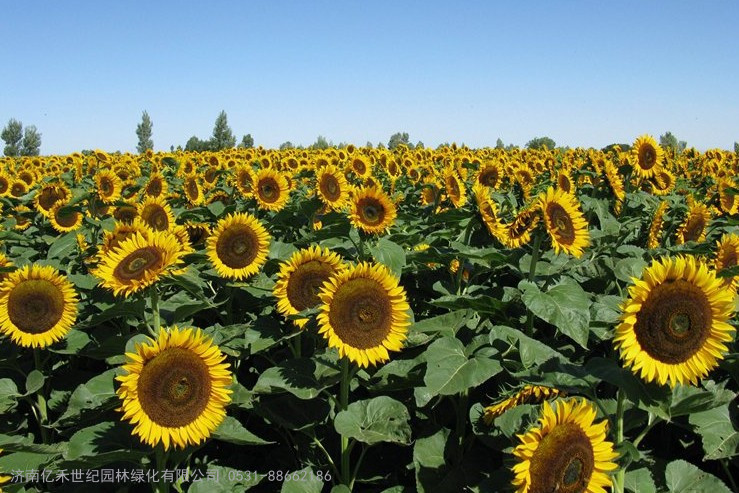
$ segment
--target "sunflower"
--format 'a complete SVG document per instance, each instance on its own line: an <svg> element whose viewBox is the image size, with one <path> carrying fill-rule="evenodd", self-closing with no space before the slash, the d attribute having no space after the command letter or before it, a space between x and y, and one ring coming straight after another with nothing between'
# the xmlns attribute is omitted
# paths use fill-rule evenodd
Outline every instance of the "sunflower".
<svg viewBox="0 0 739 493"><path fill-rule="evenodd" d="M159 172L152 172L148 181L142 191L145 196L153 198L157 198L166 196L168 188L167 182L163 175Z"/></svg>
<svg viewBox="0 0 739 493"><path fill-rule="evenodd" d="M285 316L296 315L303 310L317 306L321 301L318 295L323 283L339 272L346 268L338 254L329 251L316 246L311 247L294 253L290 259L281 265L273 293L278 300L277 307L278 311ZM301 329L308 322L308 318L294 319L292 320Z"/></svg>
<svg viewBox="0 0 739 493"><path fill-rule="evenodd" d="M199 178L196 176L187 176L183 183L183 190L185 197L189 203L193 206L197 206L203 203L204 199L202 188L200 184Z"/></svg>
<svg viewBox="0 0 739 493"><path fill-rule="evenodd" d="M371 172L371 167L367 163L365 159L361 156L356 156L352 158L351 164L351 168L354 173L361 179L366 178Z"/></svg>
<svg viewBox="0 0 739 493"><path fill-rule="evenodd" d="M2 253L0 253L0 268L4 268L9 269L14 267L14 263L9 259ZM8 277L9 272L0 271L0 283Z"/></svg>
<svg viewBox="0 0 739 493"><path fill-rule="evenodd" d="M112 290L116 296L121 295L127 297L155 283L163 276L180 267L185 252L175 236L167 232L159 232L151 231L147 237L138 232L123 241L109 252L101 256L100 264L92 273L101 280L99 284L108 289Z"/></svg>
<svg viewBox="0 0 739 493"><path fill-rule="evenodd" d="M443 173L444 183L446 193L453 205L457 208L463 207L466 202L466 190L464 184L455 169L451 168L446 168Z"/></svg>
<svg viewBox="0 0 739 493"><path fill-rule="evenodd" d="M652 190L655 195L663 196L669 194L675 183L675 177L669 170L662 168L656 171L652 178L652 183L653 185Z"/></svg>
<svg viewBox="0 0 739 493"><path fill-rule="evenodd" d="M614 444L606 439L608 421L604 420L599 423L594 423L597 414L593 405L584 399L579 401L574 399L569 401L558 400L553 408L547 400L543 404L538 426L534 426L522 435L517 435L522 442L513 451L513 455L519 460L512 469L515 475L512 483L518 493L560 492L565 493L604 493L613 483L608 473L619 468L614 461L619 455L613 450Z"/></svg>
<svg viewBox="0 0 739 493"><path fill-rule="evenodd" d="M255 173L253 171L250 166L245 165L241 165L235 168L232 180L234 185L244 197L250 197L253 195L254 185L256 181Z"/></svg>
<svg viewBox="0 0 739 493"><path fill-rule="evenodd" d="M656 381L661 384L694 383L708 373L727 350L725 343L731 341L734 328L726 321L733 315L733 291L725 289L723 283L705 263L689 256L656 260L644 270L641 280L634 279L634 285L629 288L630 297L622 306L621 324L616 328L614 343L626 365L646 381Z"/></svg>
<svg viewBox="0 0 739 493"><path fill-rule="evenodd" d="M322 303L318 317L319 331L328 341L328 346L337 348L341 357L346 357L363 368L390 360L388 350L397 351L401 349L406 338L409 324L409 307L404 289L384 265L363 263L339 273L326 282L319 295Z"/></svg>
<svg viewBox="0 0 739 493"><path fill-rule="evenodd" d="M10 179L6 173L0 170L0 198L8 195L10 191L11 183Z"/></svg>
<svg viewBox="0 0 739 493"><path fill-rule="evenodd" d="M116 392L123 403L119 409L123 413L122 420L128 420L134 425L133 434L138 435L142 441L154 447L162 443L165 450L199 444L208 438L225 418L227 406L231 400L229 387L233 379L228 363L223 363L226 357L214 343L198 329L186 328L180 329L175 326L168 330L161 330L156 340L150 338L142 344L136 344L135 352L126 354L126 362L122 367L126 374L115 377L121 384Z"/></svg>
<svg viewBox="0 0 739 493"><path fill-rule="evenodd" d="M130 223L134 221L138 216L138 211L136 207L128 204L117 206L113 212L113 216L117 221Z"/></svg>
<svg viewBox="0 0 739 493"><path fill-rule="evenodd" d="M575 187L572 178L568 169L564 168L559 170L557 174L557 188L567 193L574 193L574 189Z"/></svg>
<svg viewBox="0 0 739 493"><path fill-rule="evenodd" d="M22 180L18 179L13 179L10 185L10 194L12 197L19 198L25 195L28 191L28 187L26 183Z"/></svg>
<svg viewBox="0 0 739 493"><path fill-rule="evenodd" d="M527 403L541 403L542 401L560 396L563 393L558 389L544 386L527 384L523 388L507 398L493 405L484 408L482 418L484 422L488 426L492 424L493 420L509 410L519 405Z"/></svg>
<svg viewBox="0 0 739 493"><path fill-rule="evenodd" d="M717 244L717 249L716 256L714 260L715 269L718 271L736 266L739 262L739 235L735 234L725 234ZM739 287L739 275L732 277L726 277L722 279L725 286L735 290Z"/></svg>
<svg viewBox="0 0 739 493"><path fill-rule="evenodd" d="M623 179L618 170L618 169L610 159L605 160L604 171L608 182L618 202L623 202L625 198L625 192Z"/></svg>
<svg viewBox="0 0 739 493"><path fill-rule="evenodd" d="M97 172L94 178L96 186L96 192L101 201L108 203L112 203L120 199L123 186L123 182L112 170L102 169Z"/></svg>
<svg viewBox="0 0 739 493"><path fill-rule="evenodd" d="M15 207L13 216L16 222L14 229L19 230L24 230L28 228L31 224L30 214L31 209L23 205L19 205Z"/></svg>
<svg viewBox="0 0 739 493"><path fill-rule="evenodd" d="M33 264L24 266L6 276L0 286L0 331L11 338L17 344L27 347L45 347L65 337L77 319L77 295L72 284L53 267Z"/></svg>
<svg viewBox="0 0 739 493"><path fill-rule="evenodd" d="M211 232L211 228L209 224L205 222L193 222L189 221L186 225L186 228L190 244L195 245L204 244Z"/></svg>
<svg viewBox="0 0 739 493"><path fill-rule="evenodd" d="M528 243L531 239L531 234L539 223L540 219L540 210L538 206L534 205L524 209L519 212L510 224L505 227L505 234L500 238L507 248L516 248Z"/></svg>
<svg viewBox="0 0 739 493"><path fill-rule="evenodd" d="M164 199L163 197L147 197L144 201L139 204L137 209L139 217L154 230L159 231L165 231L171 229L175 221L171 208Z"/></svg>
<svg viewBox="0 0 739 493"><path fill-rule="evenodd" d="M273 211L279 211L285 206L289 198L289 188L288 183L284 175L272 169L267 168L258 170L255 178L254 195L260 208Z"/></svg>
<svg viewBox="0 0 739 493"><path fill-rule="evenodd" d="M317 194L322 202L334 210L339 210L343 208L348 198L348 190L346 178L334 165L328 165L321 168L316 171L316 182Z"/></svg>
<svg viewBox="0 0 739 493"><path fill-rule="evenodd" d="M637 176L646 179L651 178L659 167L664 155L664 151L657 143L654 138L648 135L642 135L636 139L632 147L631 154L631 164Z"/></svg>
<svg viewBox="0 0 739 493"><path fill-rule="evenodd" d="M387 194L382 190L375 187L369 188L362 188L355 192L352 198L350 216L351 223L357 228L367 233L376 234L384 233L395 221L397 214L395 205Z"/></svg>
<svg viewBox="0 0 739 493"><path fill-rule="evenodd" d="M728 188L739 188L733 181L724 178L719 180L717 186L718 184L719 203L720 207L726 214L733 215L739 213L739 195L729 191Z"/></svg>
<svg viewBox="0 0 739 493"><path fill-rule="evenodd" d="M711 213L706 205L698 202L689 205L689 210L687 215L677 232L676 244L682 244L690 241L694 241L699 243L705 240L706 232L706 228L711 218Z"/></svg>
<svg viewBox="0 0 739 493"><path fill-rule="evenodd" d="M662 201L656 209L653 216L649 231L647 246L651 249L659 247L661 244L661 237L664 220L664 214L668 206L667 201Z"/></svg>
<svg viewBox="0 0 739 493"><path fill-rule="evenodd" d="M505 233L503 226L499 220L498 215L498 211L496 203L489 196L487 192L487 187L478 181L473 187L473 192L478 209L485 225L491 235L499 240Z"/></svg>
<svg viewBox="0 0 739 493"><path fill-rule="evenodd" d="M588 246L589 242L588 224L579 208L578 199L573 195L551 187L539 198L540 206L545 225L551 237L555 252L563 251L576 257L582 257L583 249Z"/></svg>
<svg viewBox="0 0 739 493"><path fill-rule="evenodd" d="M131 222L117 222L112 231L105 231L103 235L103 242L100 251L101 255L106 255L114 249L119 247L122 242L138 233L147 239L152 231L150 227L140 219L136 218Z"/></svg>
<svg viewBox="0 0 739 493"><path fill-rule="evenodd" d="M82 225L83 215L82 213L63 202L56 202L52 207L49 214L49 219L53 228L60 233L65 233L76 230Z"/></svg>
<svg viewBox="0 0 739 493"><path fill-rule="evenodd" d="M215 269L221 277L240 280L248 277L256 273L266 261L271 239L267 231L255 217L246 213L236 213L219 220L207 240L207 254Z"/></svg>
<svg viewBox="0 0 739 493"><path fill-rule="evenodd" d="M475 182L489 188L497 189L500 185L502 181L502 173L500 168L496 163L489 161L481 165L475 177Z"/></svg>

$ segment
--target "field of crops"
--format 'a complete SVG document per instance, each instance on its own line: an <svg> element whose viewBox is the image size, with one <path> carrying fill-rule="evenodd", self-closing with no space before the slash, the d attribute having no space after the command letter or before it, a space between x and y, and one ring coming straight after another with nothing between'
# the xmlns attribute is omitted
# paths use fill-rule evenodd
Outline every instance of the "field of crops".
<svg viewBox="0 0 739 493"><path fill-rule="evenodd" d="M739 158L722 150L671 152L644 135L625 148L533 150L452 147L391 150L355 147L282 151L254 148L198 153L108 154L102 151L38 158L0 158L0 409L0 486L6 491L375 492L737 492L739 358L736 351L736 288L739 281Z"/></svg>

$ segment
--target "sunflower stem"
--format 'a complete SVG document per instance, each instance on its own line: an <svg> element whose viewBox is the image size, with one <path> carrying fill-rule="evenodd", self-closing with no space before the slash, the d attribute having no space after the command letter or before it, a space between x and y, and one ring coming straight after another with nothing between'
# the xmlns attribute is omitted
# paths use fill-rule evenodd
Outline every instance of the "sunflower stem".
<svg viewBox="0 0 739 493"><path fill-rule="evenodd" d="M637 447L645 437L650 430L656 425L660 423L662 420L661 418L657 417L651 413L649 413L648 424L633 442L633 446Z"/></svg>
<svg viewBox="0 0 739 493"><path fill-rule="evenodd" d="M350 490L352 490L359 471L360 466L369 447L362 444L362 449L359 457L356 463L351 476L351 480L349 486Z"/></svg>
<svg viewBox="0 0 739 493"><path fill-rule="evenodd" d="M625 396L622 390L620 388L617 393L616 425L616 441L618 447L624 442L624 420L623 422ZM620 467L615 475L614 482L614 487L613 489L614 493L624 493L625 471L624 467Z"/></svg>
<svg viewBox="0 0 739 493"><path fill-rule="evenodd" d="M158 337L160 330L161 324L159 306L159 295L157 290L155 286L151 290L151 295L150 299L152 312L153 315L152 330L154 336Z"/></svg>
<svg viewBox="0 0 739 493"><path fill-rule="evenodd" d="M727 465L727 458L726 460L725 458L720 460L720 461L722 468L728 479L732 488L732 491L739 491L739 488L731 472L731 471Z"/></svg>
<svg viewBox="0 0 739 493"><path fill-rule="evenodd" d="M464 389L459 395L458 403L456 407L456 431L458 442L458 459L461 464L463 457L463 450L467 420L468 404L468 390Z"/></svg>
<svg viewBox="0 0 739 493"><path fill-rule="evenodd" d="M534 235L534 241L528 279L530 282L534 282L536 275L536 268L539 259L543 235L538 233ZM526 334L530 336L533 334L533 328L534 316L532 311L527 306L527 311Z"/></svg>
<svg viewBox="0 0 739 493"><path fill-rule="evenodd" d="M347 410L348 406L349 388L350 384L349 361L347 357L341 358L341 376L340 389L339 406L341 411ZM351 469L350 458L349 437L341 434L341 482L350 488L351 481L350 473Z"/></svg>
<svg viewBox="0 0 739 493"><path fill-rule="evenodd" d="M157 472L157 481L153 485L155 493L168 493L170 489L168 483L162 480L162 473L166 470L168 457L168 451L165 451L163 446L160 442L155 448L155 453Z"/></svg>
<svg viewBox="0 0 739 493"><path fill-rule="evenodd" d="M46 428L47 416L47 405L45 395L46 383L36 392L37 399L38 421L42 442L47 445L48 441L48 432ZM34 347L33 350L35 369L43 374L43 366L38 347Z"/></svg>

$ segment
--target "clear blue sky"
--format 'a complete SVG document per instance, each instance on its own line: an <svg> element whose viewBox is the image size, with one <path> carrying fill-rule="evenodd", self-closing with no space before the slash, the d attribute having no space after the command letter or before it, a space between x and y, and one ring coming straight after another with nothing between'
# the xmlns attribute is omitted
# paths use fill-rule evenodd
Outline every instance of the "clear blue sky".
<svg viewBox="0 0 739 493"><path fill-rule="evenodd" d="M43 135L42 154L67 153L87 148L134 151L137 142L135 127L146 109L154 122L153 137L156 150L184 144L190 136L210 137L216 115L223 109L238 140L249 132L258 144L274 148L286 140L308 146L320 134L335 142L386 142L393 132L403 131L431 146L454 141L472 146L494 145L497 138L521 146L534 136L550 135L558 144L601 147L613 142L630 142L643 132L656 136L668 130L701 150L716 147L729 149L739 137L739 1L558 2L314 1L205 2L169 1L2 1L0 49L0 124L12 117L37 126Z"/></svg>

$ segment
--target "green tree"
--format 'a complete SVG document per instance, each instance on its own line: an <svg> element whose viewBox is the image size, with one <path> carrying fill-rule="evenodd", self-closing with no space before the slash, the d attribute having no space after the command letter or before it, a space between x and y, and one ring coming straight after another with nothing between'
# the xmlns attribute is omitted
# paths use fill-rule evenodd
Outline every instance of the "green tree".
<svg viewBox="0 0 739 493"><path fill-rule="evenodd" d="M24 130L22 142L21 155L26 156L38 156L40 152L41 140L41 135L38 131L35 125L29 125Z"/></svg>
<svg viewBox="0 0 739 493"><path fill-rule="evenodd" d="M316 140L310 147L310 148L315 149L326 149L332 146L332 145L324 136L320 135L319 135Z"/></svg>
<svg viewBox="0 0 739 493"><path fill-rule="evenodd" d="M216 120L214 125L213 134L210 140L210 149L216 151L235 147L236 143L236 139L227 121L227 116L225 111L221 111Z"/></svg>
<svg viewBox="0 0 739 493"><path fill-rule="evenodd" d="M545 148L549 150L553 150L556 146L555 141L549 137L536 137L530 140L526 145L527 148L532 149L543 149Z"/></svg>
<svg viewBox="0 0 739 493"><path fill-rule="evenodd" d="M423 142L419 140L415 145L415 148L418 149L424 149L425 147L424 143Z"/></svg>
<svg viewBox="0 0 739 493"><path fill-rule="evenodd" d="M283 150L294 149L295 147L291 141L286 141L281 144L280 143L279 150Z"/></svg>
<svg viewBox="0 0 739 493"><path fill-rule="evenodd" d="M409 134L406 132L397 132L391 136L388 142L387 147L388 149L392 150L396 149L399 145L403 144L407 147L410 147L409 143Z"/></svg>
<svg viewBox="0 0 739 493"><path fill-rule="evenodd" d="M679 141L669 130L666 133L660 136L659 140L660 146L667 150L671 150L674 156L684 151L688 144L684 141Z"/></svg>
<svg viewBox="0 0 739 493"><path fill-rule="evenodd" d="M496 143L495 148L498 149L504 149L505 147L503 142L501 138L496 139Z"/></svg>
<svg viewBox="0 0 739 493"><path fill-rule="evenodd" d="M145 153L148 149L153 149L152 130L153 125L147 111L143 111L141 123L137 125L136 132L138 139L137 150L140 154Z"/></svg>
<svg viewBox="0 0 739 493"><path fill-rule="evenodd" d="M3 141L5 142L4 153L7 156L17 157L21 154L23 134L23 127L21 122L12 118L11 118L3 129L0 135Z"/></svg>
<svg viewBox="0 0 739 493"><path fill-rule="evenodd" d="M254 140L251 134L247 134L242 137L241 143L238 145L243 148L253 148L254 146Z"/></svg>
<svg viewBox="0 0 739 493"><path fill-rule="evenodd" d="M210 142L199 139L197 136L192 136L187 142L185 146L185 151L195 151L200 152L210 150Z"/></svg>
<svg viewBox="0 0 739 493"><path fill-rule="evenodd" d="M738 154L739 154L739 142L734 142L734 152Z"/></svg>
<svg viewBox="0 0 739 493"><path fill-rule="evenodd" d="M622 143L621 144L617 143L612 143L602 149L603 152L609 152L614 150L617 146L619 147L621 151L628 151L632 148L630 144Z"/></svg>

